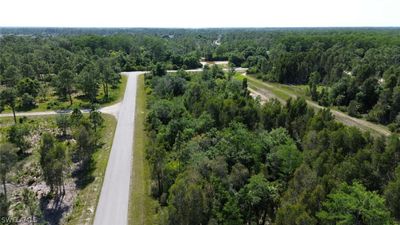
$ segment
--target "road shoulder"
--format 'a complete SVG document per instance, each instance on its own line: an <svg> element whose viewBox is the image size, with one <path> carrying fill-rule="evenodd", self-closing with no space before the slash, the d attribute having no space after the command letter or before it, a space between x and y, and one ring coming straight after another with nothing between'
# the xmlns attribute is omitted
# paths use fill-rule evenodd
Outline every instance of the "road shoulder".
<svg viewBox="0 0 400 225"><path fill-rule="evenodd" d="M155 208L156 210L158 204L156 200L152 199L150 195L150 185L151 179L149 166L145 156L145 147L148 140L145 130L145 120L147 111L146 108L146 96L144 84L144 75L140 75L138 78L137 89L135 121L135 127L132 166L132 172L130 190L130 198L128 220L129 224L137 225L154 224Z"/></svg>

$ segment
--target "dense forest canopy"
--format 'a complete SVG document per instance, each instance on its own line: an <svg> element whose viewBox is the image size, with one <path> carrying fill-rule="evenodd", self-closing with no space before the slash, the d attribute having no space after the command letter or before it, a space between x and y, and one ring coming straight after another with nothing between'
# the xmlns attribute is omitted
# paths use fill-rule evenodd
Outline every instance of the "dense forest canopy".
<svg viewBox="0 0 400 225"><path fill-rule="evenodd" d="M229 60L229 67L248 67L248 74L266 81L308 86L311 98L322 105L336 107L351 114L390 126L394 132L400 128L400 30L395 28L275 29L116 29L0 28L0 110L32 110L50 95L56 97L46 105L52 109L57 108L58 101L68 102L71 107L77 99L86 99L90 104L79 106L89 108L109 101L109 92L121 83L120 71L152 71L145 75L147 107L146 130L149 140L146 153L151 169L152 180L151 189L153 197L160 203L159 218L169 224L348 224L396 224L400 219L400 140L396 134L389 137L376 137L352 127L348 127L335 121L329 110L314 111L303 98L290 99L284 104L274 99L262 104L249 93L247 80L235 75L233 70L225 71L217 66L205 66L202 72L188 73L185 69L201 68L201 61ZM75 136L82 150L88 148L87 135L96 133L96 119L99 115L90 115L91 123L80 122L78 127L91 127ZM41 158L51 157L61 151L53 137L45 135L42 139ZM59 127L73 122L79 111L75 109L70 119L58 118ZM58 191L61 182L52 180L49 175L46 182ZM26 145L14 137L7 141L13 143L21 150ZM9 131L22 137L25 130L16 126ZM44 170L50 173L52 169L43 163ZM92 154L78 156L84 161ZM171 68L177 73L167 73Z"/></svg>
<svg viewBox="0 0 400 225"><path fill-rule="evenodd" d="M350 224L393 224L398 217L399 201L399 184L400 142L397 136L390 137L386 140L382 138L375 138L355 128L347 127L335 121L329 110L315 111L308 107L304 99L291 99L284 105L275 99L262 105L248 94L246 79L241 80L223 73L218 69L206 67L202 73L190 74L183 71L173 74L158 76L154 74L146 76L147 91L149 95L149 111L146 124L150 139L148 145L147 153L153 174L152 195L158 199L164 210L161 214L167 217L168 224Z"/></svg>
<svg viewBox="0 0 400 225"><path fill-rule="evenodd" d="M309 84L312 99L326 106L331 105L358 117L363 116L372 121L384 124L391 124L391 130L397 130L400 126L400 108L398 80L400 72L400 30L395 28L333 28L329 29L317 28L221 29L133 29L71 28L67 29L55 28L1 28L0 50L0 66L1 84L14 85L13 79L35 75L37 79L51 79L43 76L50 74L59 75L63 69L71 70L75 74L79 74L89 64L101 58L108 58L116 72L120 70L149 70L159 63L163 63L167 69L191 69L200 67L199 60L229 60L232 65L249 68L248 73L255 74L260 78L275 82L294 84ZM35 97L34 93L24 96L28 106L30 97ZM315 87L322 86L322 90Z"/></svg>

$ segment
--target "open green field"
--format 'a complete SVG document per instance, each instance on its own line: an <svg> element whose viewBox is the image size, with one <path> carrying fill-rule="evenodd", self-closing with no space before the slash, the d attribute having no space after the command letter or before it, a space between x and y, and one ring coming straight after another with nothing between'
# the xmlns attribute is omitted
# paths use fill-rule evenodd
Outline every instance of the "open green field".
<svg viewBox="0 0 400 225"><path fill-rule="evenodd" d="M140 75L138 78L137 89L135 125L134 143L132 168L131 189L129 211L129 224L136 225L155 224L156 220L155 216L158 205L157 201L150 196L150 183L151 179L150 174L150 169L145 156L146 152L146 144L148 140L145 130L146 106L146 96L144 84L144 75Z"/></svg>

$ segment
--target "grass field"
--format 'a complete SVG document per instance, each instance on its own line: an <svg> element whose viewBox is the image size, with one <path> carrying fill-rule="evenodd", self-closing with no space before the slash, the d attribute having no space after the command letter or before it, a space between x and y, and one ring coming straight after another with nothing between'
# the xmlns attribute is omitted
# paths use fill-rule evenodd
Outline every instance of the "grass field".
<svg viewBox="0 0 400 225"><path fill-rule="evenodd" d="M311 100L311 96L309 94L309 89L308 85L293 85L283 84L265 81L260 80L251 75L245 77L251 82L249 82L249 86L254 89L259 89L265 86L265 85L269 86L269 88L274 90L275 94L280 98L286 100L290 97L302 97L308 100ZM318 91L321 92L323 88L330 88L325 86L319 85L317 88ZM243 77L245 76L241 75L239 75Z"/></svg>
<svg viewBox="0 0 400 225"><path fill-rule="evenodd" d="M155 224L156 218L155 220L156 209L158 205L157 201L150 196L150 183L151 179L150 174L150 169L145 156L146 147L145 147L148 140L146 134L144 124L146 116L146 95L144 85L144 75L140 75L138 78L137 94L135 118L135 127L133 157L133 163L131 183L131 189L129 211L129 224L134 225L148 225Z"/></svg>
<svg viewBox="0 0 400 225"><path fill-rule="evenodd" d="M105 120L103 133L101 139L104 144L101 149L97 150L93 155L93 159L95 162L95 168L92 174L94 177L94 181L92 182L83 189L80 190L73 206L73 210L67 219L66 224L72 225L81 224L92 224L93 222L95 209L98 201L104 176L106 169L111 148L112 144L117 121L113 116L102 114Z"/></svg>
<svg viewBox="0 0 400 225"><path fill-rule="evenodd" d="M278 87L276 87L270 83L264 82L260 80L254 78L250 76L246 76L246 77L248 80L248 86L256 90L262 90L266 88L270 90L276 97L283 100L287 100L291 97L296 97L296 95L284 91Z"/></svg>

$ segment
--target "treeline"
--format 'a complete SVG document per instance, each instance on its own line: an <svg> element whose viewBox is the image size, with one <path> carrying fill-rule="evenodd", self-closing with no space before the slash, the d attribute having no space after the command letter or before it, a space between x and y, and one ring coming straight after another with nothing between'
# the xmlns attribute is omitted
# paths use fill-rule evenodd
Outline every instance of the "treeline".
<svg viewBox="0 0 400 225"><path fill-rule="evenodd" d="M400 71L400 45L399 31L395 29L377 30L368 30L294 31L251 34L244 33L222 39L222 44L213 53L213 57L229 59L235 66L249 67L249 73L257 74L259 78L270 81L291 84L309 84L311 97L316 101L325 106L334 105L354 116L364 116L369 120L384 124L391 124L392 130L398 130L400 118L395 119L399 113L398 90L399 84L398 79ZM321 85L326 88L316 88Z"/></svg>
<svg viewBox="0 0 400 225"><path fill-rule="evenodd" d="M66 30L67 34L57 33L57 29L49 31L59 35L41 36L32 31L33 36L1 36L0 41L0 83L3 90L5 86L14 87L15 96L2 104L10 106L15 98L18 110L32 109L51 92L55 92L61 100L68 100L69 96L82 94L87 100L103 102L108 100L93 99L99 89L105 89L100 92L106 92L109 87L115 87L118 83L119 77L118 72L135 70L148 71L154 69L159 62L167 69L192 69L201 67L199 61L202 57L206 60L229 60L232 66L240 66L249 68L249 73L270 81L293 84L308 84L312 99L326 106L331 105L336 106L354 116L363 116L372 121L390 125L393 131L400 129L400 104L397 99L400 55L399 29L342 29L198 29L145 29L121 30L120 34L114 34L116 30L86 30L90 34L81 35L79 30ZM57 108L57 101L49 107ZM7 97L14 94L6 92ZM101 96L107 98L107 93Z"/></svg>
<svg viewBox="0 0 400 225"><path fill-rule="evenodd" d="M149 70L154 67L156 63L161 62L169 69L190 69L202 67L199 62L200 56L198 51L197 42L185 37L177 38L172 41L167 38L142 34L140 35L115 35L109 36L87 35L47 37L25 36L0 36L0 86L1 98L0 111L6 107L12 110L28 110L38 107L39 103L51 100L49 108L57 108L60 101L69 101L72 106L74 97L86 100L91 103L101 103L110 101L109 94L109 88L115 88L120 84L120 71ZM54 100L50 97L54 96L59 100Z"/></svg>
<svg viewBox="0 0 400 225"><path fill-rule="evenodd" d="M162 206L161 220L173 225L203 224L393 224L400 219L400 154L400 141L397 136L375 138L352 127L347 127L336 122L328 110L315 111L308 107L304 99L290 99L285 106L273 99L262 106L259 101L248 95L246 78L241 81L233 78L231 74L224 74L218 67L205 68L204 72L192 75L180 70L177 74L153 73L145 76L148 95L148 112L146 127L149 138L147 157L150 163L153 180L152 193Z"/></svg>

